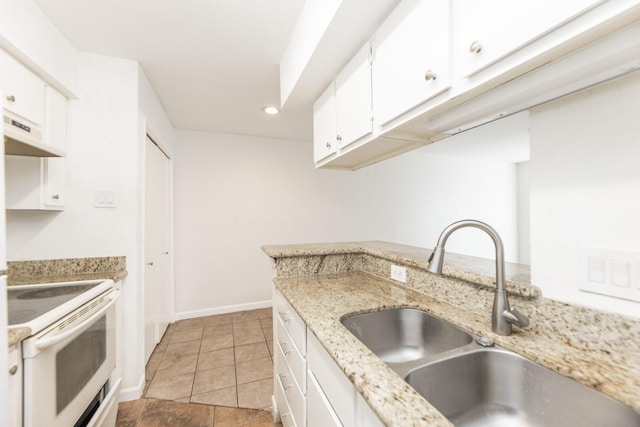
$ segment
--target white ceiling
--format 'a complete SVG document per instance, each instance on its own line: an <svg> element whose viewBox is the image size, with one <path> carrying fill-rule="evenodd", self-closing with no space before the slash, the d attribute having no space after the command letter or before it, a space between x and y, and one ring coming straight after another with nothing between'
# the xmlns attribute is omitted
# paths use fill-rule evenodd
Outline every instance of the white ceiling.
<svg viewBox="0 0 640 427"><path fill-rule="evenodd" d="M279 63L304 4L303 0L35 0L49 18L78 50L139 61L174 126L181 128L302 140L312 140L312 112L310 103L299 111L285 111L274 117L265 115L260 108L266 105L279 105Z"/></svg>

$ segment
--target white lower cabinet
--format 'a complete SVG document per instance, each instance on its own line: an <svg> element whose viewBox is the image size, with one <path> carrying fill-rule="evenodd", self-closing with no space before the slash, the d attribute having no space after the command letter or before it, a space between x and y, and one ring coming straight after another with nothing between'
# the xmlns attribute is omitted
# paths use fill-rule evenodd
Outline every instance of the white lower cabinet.
<svg viewBox="0 0 640 427"><path fill-rule="evenodd" d="M281 294L274 289L274 391L275 413L285 427L293 426L298 427L383 427L384 423L375 414L315 336L306 326L304 322Z"/></svg>
<svg viewBox="0 0 640 427"><path fill-rule="evenodd" d="M308 373L308 427L342 427L343 425L331 405L314 375L310 370Z"/></svg>
<svg viewBox="0 0 640 427"><path fill-rule="evenodd" d="M9 396L9 402L8 427L18 427L22 426L22 360L21 351L19 345L9 348L8 359L8 374Z"/></svg>
<svg viewBox="0 0 640 427"><path fill-rule="evenodd" d="M305 427L307 415L306 396L307 386L306 371L307 367L306 356L306 325L280 293L274 290L274 388L276 411L284 426Z"/></svg>
<svg viewBox="0 0 640 427"><path fill-rule="evenodd" d="M308 366L309 376L315 376L322 391L341 422L343 426L355 426L355 404L356 390L348 379L343 373L313 334L308 332L307 336L308 354Z"/></svg>

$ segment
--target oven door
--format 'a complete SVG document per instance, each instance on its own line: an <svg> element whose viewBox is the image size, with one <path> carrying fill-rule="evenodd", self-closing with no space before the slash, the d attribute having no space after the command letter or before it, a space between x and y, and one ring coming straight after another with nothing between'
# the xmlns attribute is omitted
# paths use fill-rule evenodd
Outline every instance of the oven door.
<svg viewBox="0 0 640 427"><path fill-rule="evenodd" d="M115 367L115 303L119 295L119 291L109 291L99 296L37 334L23 341L24 373L24 427L73 427L85 411L108 380Z"/></svg>

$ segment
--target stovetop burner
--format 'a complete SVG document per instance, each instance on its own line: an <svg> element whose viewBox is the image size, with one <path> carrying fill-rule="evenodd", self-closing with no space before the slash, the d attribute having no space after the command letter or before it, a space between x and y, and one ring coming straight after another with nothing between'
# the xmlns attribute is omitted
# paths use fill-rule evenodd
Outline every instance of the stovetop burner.
<svg viewBox="0 0 640 427"><path fill-rule="evenodd" d="M82 282L70 282L55 284L13 286L7 287L8 313L8 326L25 324L61 306L88 291L103 283L103 281L86 281Z"/></svg>

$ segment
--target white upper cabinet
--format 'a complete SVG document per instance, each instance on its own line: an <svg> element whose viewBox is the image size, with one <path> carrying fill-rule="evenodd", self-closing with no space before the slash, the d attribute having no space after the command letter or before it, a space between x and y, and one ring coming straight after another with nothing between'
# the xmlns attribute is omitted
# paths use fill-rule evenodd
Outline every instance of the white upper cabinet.
<svg viewBox="0 0 640 427"><path fill-rule="evenodd" d="M62 151L66 151L67 127L67 101L66 97L51 87L46 85L45 92L45 120L44 143Z"/></svg>
<svg viewBox="0 0 640 427"><path fill-rule="evenodd" d="M43 125L45 108L44 104L45 94L45 83L37 76L15 59L4 51L0 50L0 63L2 71L0 75L0 85L5 97L4 108L21 117L18 118L26 119L36 125Z"/></svg>
<svg viewBox="0 0 640 427"><path fill-rule="evenodd" d="M500 0L452 0L453 28L453 52L457 76L461 78L471 77L476 73L483 70L565 23L572 20L605 0L576 0L566 1L548 0L526 1ZM511 68L518 64L510 64Z"/></svg>
<svg viewBox="0 0 640 427"><path fill-rule="evenodd" d="M370 44L366 43L336 78L335 84L336 88L336 119L338 148L342 148L372 132L372 101L371 53Z"/></svg>
<svg viewBox="0 0 640 427"><path fill-rule="evenodd" d="M323 124L314 132L316 167L357 169L451 135L536 106L638 69L638 57L640 22L640 0L402 0L372 37L371 75L367 74L366 44L314 105L314 125ZM368 103L372 102L373 120L367 123ZM371 76L371 94L367 90L367 76ZM337 139L332 137L330 128L335 131Z"/></svg>
<svg viewBox="0 0 640 427"><path fill-rule="evenodd" d="M336 118L336 108L335 83L330 85L314 104L313 128L314 142L314 161L317 162L336 152L337 144L336 137L337 133Z"/></svg>
<svg viewBox="0 0 640 427"><path fill-rule="evenodd" d="M384 125L404 113L449 88L451 80L450 63L451 44L450 39L450 0L404 0L394 11L375 34L374 43L373 78L373 92L374 118L376 126Z"/></svg>
<svg viewBox="0 0 640 427"><path fill-rule="evenodd" d="M43 158L23 156L6 155L4 159L5 164L6 184L5 194L7 210L36 210L59 211L64 209L66 182L66 158Z"/></svg>
<svg viewBox="0 0 640 427"><path fill-rule="evenodd" d="M371 55L370 44L366 43L358 52L314 104L314 161L318 162L346 147L350 144L372 133Z"/></svg>

